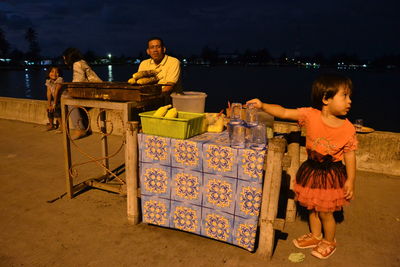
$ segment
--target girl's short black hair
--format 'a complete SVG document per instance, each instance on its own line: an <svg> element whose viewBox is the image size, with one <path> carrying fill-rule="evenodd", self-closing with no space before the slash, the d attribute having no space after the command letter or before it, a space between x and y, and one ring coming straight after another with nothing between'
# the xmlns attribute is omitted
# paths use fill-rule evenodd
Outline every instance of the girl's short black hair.
<svg viewBox="0 0 400 267"><path fill-rule="evenodd" d="M74 63L83 59L83 57L81 53L78 49L73 47L68 47L63 53L63 57L65 58L65 62L68 67L72 68L72 67Z"/></svg>
<svg viewBox="0 0 400 267"><path fill-rule="evenodd" d="M318 77L313 83L312 88L312 107L317 109L322 110L323 104L323 99L327 99L332 98L336 95L340 88L342 86L350 91L351 94L353 88L352 81L347 77L339 74L331 73L328 74L323 74Z"/></svg>
<svg viewBox="0 0 400 267"><path fill-rule="evenodd" d="M59 77L63 77L62 69L58 66L52 65L49 67L48 68L46 74L47 79L50 79L49 75L52 69L54 69L54 68L58 70L59 76Z"/></svg>

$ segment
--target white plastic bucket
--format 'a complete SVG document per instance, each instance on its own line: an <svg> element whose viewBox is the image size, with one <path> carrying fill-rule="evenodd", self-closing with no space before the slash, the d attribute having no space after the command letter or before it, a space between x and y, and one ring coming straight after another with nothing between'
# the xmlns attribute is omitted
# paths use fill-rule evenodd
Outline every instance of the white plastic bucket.
<svg viewBox="0 0 400 267"><path fill-rule="evenodd" d="M173 107L174 107L179 111L191 112L198 113L204 113L205 105L205 100L207 96L207 94L202 92L190 91L186 91L182 94L172 93L171 95Z"/></svg>

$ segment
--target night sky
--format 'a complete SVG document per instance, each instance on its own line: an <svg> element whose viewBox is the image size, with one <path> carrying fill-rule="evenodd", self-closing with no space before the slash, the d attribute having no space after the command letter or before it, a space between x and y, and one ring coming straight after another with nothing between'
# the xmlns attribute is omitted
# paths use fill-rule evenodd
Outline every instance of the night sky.
<svg viewBox="0 0 400 267"><path fill-rule="evenodd" d="M23 36L29 26L37 31L42 56L59 56L67 46L74 46L85 52L90 49L100 56L110 53L117 55L136 56L146 48L146 41L149 37L158 36L163 38L169 51L176 55L188 56L201 53L202 48L207 45L211 48L218 48L220 53L244 52L246 48L253 49L267 48L275 58L285 52L290 56L297 52L305 56L311 56L321 52L328 56L343 52L358 55L362 58L371 58L388 54L400 54L400 48L400 1L390 0L264 0L257 1L217 0L186 1L144 0L139 1L123 0L66 0L31 0L27 1L13 0L1 0L0 5L0 26L11 46L25 52L29 48Z"/></svg>

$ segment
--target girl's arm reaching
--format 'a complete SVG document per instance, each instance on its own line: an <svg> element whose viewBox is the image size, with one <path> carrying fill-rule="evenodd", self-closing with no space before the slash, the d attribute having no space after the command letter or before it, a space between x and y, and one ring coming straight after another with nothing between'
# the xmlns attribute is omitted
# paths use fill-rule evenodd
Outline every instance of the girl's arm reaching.
<svg viewBox="0 0 400 267"><path fill-rule="evenodd" d="M255 108L259 108L275 117L282 118L280 119L285 119L297 121L299 116L297 109L288 109L283 107L279 105L263 103L258 99L253 99L246 102L246 105L250 104L254 104Z"/></svg>
<svg viewBox="0 0 400 267"><path fill-rule="evenodd" d="M346 200L347 199L353 199L354 197L354 187L356 172L356 161L355 150L344 153L344 158L346 169L347 175L347 179L344 185L344 190Z"/></svg>

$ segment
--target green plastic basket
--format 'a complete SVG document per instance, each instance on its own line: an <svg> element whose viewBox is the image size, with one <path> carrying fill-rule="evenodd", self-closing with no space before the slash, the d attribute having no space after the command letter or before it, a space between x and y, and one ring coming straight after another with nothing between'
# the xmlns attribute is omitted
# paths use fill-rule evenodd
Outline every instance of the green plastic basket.
<svg viewBox="0 0 400 267"><path fill-rule="evenodd" d="M142 129L143 133L148 134L161 136L174 138L179 139L186 139L202 133L203 131L203 124L204 114L202 113L178 112L178 118L172 118L154 117L153 115L155 111L149 111L147 112L139 113L141 120Z"/></svg>

